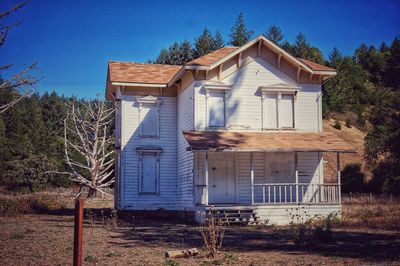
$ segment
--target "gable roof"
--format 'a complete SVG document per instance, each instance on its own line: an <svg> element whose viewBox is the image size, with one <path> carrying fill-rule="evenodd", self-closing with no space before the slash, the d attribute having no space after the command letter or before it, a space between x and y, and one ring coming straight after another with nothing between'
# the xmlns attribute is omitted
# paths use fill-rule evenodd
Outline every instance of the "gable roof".
<svg viewBox="0 0 400 266"><path fill-rule="evenodd" d="M322 65L316 63L312 61L300 58L297 58L301 61L308 66L313 70L318 71L336 71L335 69Z"/></svg>
<svg viewBox="0 0 400 266"><path fill-rule="evenodd" d="M181 70L182 66L174 65L152 64L146 64L123 62L119 62L111 61L108 63L109 79L111 82L132 83L157 84L166 84Z"/></svg>
<svg viewBox="0 0 400 266"><path fill-rule="evenodd" d="M334 69L317 64L308 60L302 59L297 58L292 55L273 42L262 35L259 36L240 47L231 47L237 49L232 49L230 52L226 51L227 53L221 57L212 57L202 56L207 58L207 64L199 64L195 65L191 64L186 64L185 67L187 69L191 69L210 70L223 63L259 42L262 42L275 52L281 54L282 57L305 70L306 71L313 74L321 74L322 71L326 75L336 75L336 70Z"/></svg>
<svg viewBox="0 0 400 266"><path fill-rule="evenodd" d="M239 48L237 47L222 47L222 48L202 56L189 62L186 64L187 66L192 65L204 66L208 66L224 57L232 52L237 49Z"/></svg>

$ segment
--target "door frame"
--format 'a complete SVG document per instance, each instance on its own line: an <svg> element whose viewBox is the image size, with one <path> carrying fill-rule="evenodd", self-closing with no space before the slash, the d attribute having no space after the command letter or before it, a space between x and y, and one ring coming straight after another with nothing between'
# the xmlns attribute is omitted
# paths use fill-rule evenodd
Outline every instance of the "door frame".
<svg viewBox="0 0 400 266"><path fill-rule="evenodd" d="M232 176L228 179L226 180L232 180L234 187L234 189L232 189L232 193L235 193L233 194L231 202L219 203L215 203L210 201L210 196L211 184L209 184L209 203L212 204L236 204L237 200L237 192L238 190L237 183L236 154L237 153L225 152L210 152L209 154L208 161L209 159L208 168L208 172L211 173L212 169L213 163L210 163L215 160L213 159L224 158L229 158L232 164ZM213 178L215 178L214 175Z"/></svg>

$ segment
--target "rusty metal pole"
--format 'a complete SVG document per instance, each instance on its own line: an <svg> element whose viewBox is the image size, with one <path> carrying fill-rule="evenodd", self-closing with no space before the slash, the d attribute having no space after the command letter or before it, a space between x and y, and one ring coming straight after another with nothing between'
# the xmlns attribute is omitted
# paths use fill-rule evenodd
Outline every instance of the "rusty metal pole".
<svg viewBox="0 0 400 266"><path fill-rule="evenodd" d="M73 265L76 266L81 266L82 264L82 243L83 221L83 209L84 201L82 198L78 198L75 202L75 214L74 235L74 246L73 261Z"/></svg>

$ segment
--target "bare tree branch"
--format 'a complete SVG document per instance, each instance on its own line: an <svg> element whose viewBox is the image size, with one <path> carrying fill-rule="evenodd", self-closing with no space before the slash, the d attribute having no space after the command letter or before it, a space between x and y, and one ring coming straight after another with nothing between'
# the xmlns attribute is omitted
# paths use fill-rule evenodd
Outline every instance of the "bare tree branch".
<svg viewBox="0 0 400 266"><path fill-rule="evenodd" d="M98 191L107 194L104 190L114 183L114 159L110 156L114 154L114 150L110 150L112 147L112 138L109 127L113 120L114 109L106 107L105 103L98 100L92 102L77 104L77 101L67 102L68 111L67 116L64 120L64 145L65 161L71 171L62 173L69 175L71 180L78 183L82 186L89 188L89 192L88 197L94 197ZM81 162L71 158L73 151L77 152L87 164L86 166Z"/></svg>

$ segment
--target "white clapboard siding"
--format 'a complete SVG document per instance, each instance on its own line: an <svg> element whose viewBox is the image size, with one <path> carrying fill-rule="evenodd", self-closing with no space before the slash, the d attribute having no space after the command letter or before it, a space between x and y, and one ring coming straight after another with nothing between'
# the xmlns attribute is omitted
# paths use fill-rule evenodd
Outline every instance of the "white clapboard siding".
<svg viewBox="0 0 400 266"><path fill-rule="evenodd" d="M121 202L120 207L124 209L152 209L163 208L174 209L178 201L176 196L177 190L177 184L176 180L177 172L177 167L176 163L177 157L177 136L176 132L177 124L177 102L175 97L157 97L162 101L159 112L160 134L158 138L140 138L139 107L136 96L124 96L121 102L122 115L121 144L121 163L120 194ZM164 150L160 155L159 195L139 195L139 184L140 180L139 173L139 155L135 149L144 146L155 146Z"/></svg>
<svg viewBox="0 0 400 266"><path fill-rule="evenodd" d="M318 96L320 93L320 85L298 84L287 75L260 58L258 58L244 66L234 73L222 80L225 84L233 84L226 97L226 125L232 130L261 130L262 126L262 106L261 93L259 89L260 86L268 86L284 83L301 87L297 95L295 103L295 118L296 129L300 131L318 131L319 121L319 105ZM210 103L206 101L206 91L204 87L199 87L195 89L196 108L195 121L196 129L204 129L207 125L207 108ZM275 121L271 121L271 128Z"/></svg>
<svg viewBox="0 0 400 266"><path fill-rule="evenodd" d="M182 92L178 96L178 123L177 127L178 143L178 159L176 163L178 170L178 197L180 200L180 204L185 207L192 206L193 204L193 154L191 151L187 151L187 147L189 146L182 133L183 130L194 130L194 88L196 83L194 82Z"/></svg>
<svg viewBox="0 0 400 266"><path fill-rule="evenodd" d="M303 84L301 90L297 94L295 106L296 112L295 110L296 129L303 131L317 131L322 130L322 115L321 111L322 109L322 102L318 96L321 95L321 89L320 85Z"/></svg>

